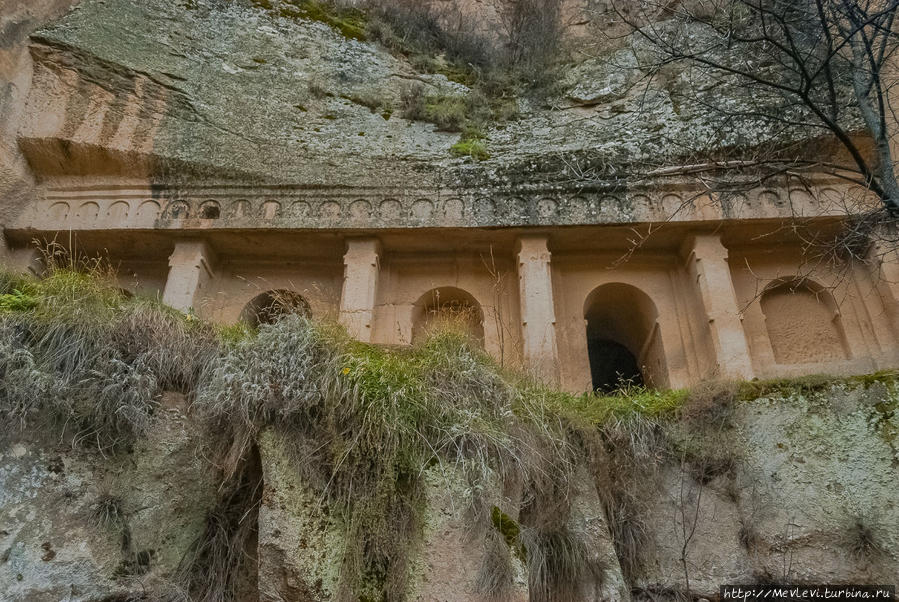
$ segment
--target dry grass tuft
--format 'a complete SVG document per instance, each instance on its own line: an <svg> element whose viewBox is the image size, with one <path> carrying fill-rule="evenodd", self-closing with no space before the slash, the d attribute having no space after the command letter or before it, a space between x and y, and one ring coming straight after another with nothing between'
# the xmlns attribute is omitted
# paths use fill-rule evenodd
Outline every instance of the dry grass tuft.
<svg viewBox="0 0 899 602"><path fill-rule="evenodd" d="M575 602L583 599L582 588L589 584L596 588L601 588L605 567L592 560L580 534L573 532L564 525L553 528L523 528L522 533L522 545L527 549L529 589L530 599L535 602Z"/></svg>
<svg viewBox="0 0 899 602"><path fill-rule="evenodd" d="M668 457L668 446L662 426L656 419L637 415L610 420L600 429L600 441L590 445L591 463L595 468L598 490L608 519L614 545L624 577L631 583L639 577L646 563L652 556L654 548L647 521L649 511L647 489L657 479L659 470Z"/></svg>
<svg viewBox="0 0 899 602"><path fill-rule="evenodd" d="M740 528L738 532L738 540L741 546L748 552L753 553L758 551L762 543L762 539L758 532L753 525L751 520L741 516L740 521Z"/></svg>
<svg viewBox="0 0 899 602"><path fill-rule="evenodd" d="M120 529L125 525L126 519L121 498L108 493L101 493L91 507L91 521L96 527Z"/></svg>
<svg viewBox="0 0 899 602"><path fill-rule="evenodd" d="M846 529L843 538L843 544L853 557L858 560L865 560L875 558L881 556L884 552L874 528L870 525L868 521L862 518L857 518Z"/></svg>
<svg viewBox="0 0 899 602"><path fill-rule="evenodd" d="M727 381L711 381L700 384L691 389L680 411L680 416L682 420L723 428L729 426L733 408L739 397L741 384L737 382Z"/></svg>
<svg viewBox="0 0 899 602"><path fill-rule="evenodd" d="M501 532L495 529L487 529L484 544L484 560L481 564L476 581L476 589L480 596L485 600L492 602L506 602L512 599L512 589L514 581L514 568L512 562L512 554L508 543Z"/></svg>
<svg viewBox="0 0 899 602"><path fill-rule="evenodd" d="M94 263L90 273L52 266L43 280L24 279L19 284L20 297L29 299L28 303L0 309L0 414L4 418L0 438L8 437L29 426L56 427L61 437L70 439L73 444L105 450L125 449L150 429L162 390L193 391L206 365L218 354L219 341L214 331L154 302L128 297L116 288L110 271Z"/></svg>
<svg viewBox="0 0 899 602"><path fill-rule="evenodd" d="M230 602L243 587L242 581L251 572L256 556L257 518L262 496L262 474L258 451L253 448L237 469L223 484L217 505L207 514L205 531L195 542L182 561L178 571L178 581L193 602Z"/></svg>

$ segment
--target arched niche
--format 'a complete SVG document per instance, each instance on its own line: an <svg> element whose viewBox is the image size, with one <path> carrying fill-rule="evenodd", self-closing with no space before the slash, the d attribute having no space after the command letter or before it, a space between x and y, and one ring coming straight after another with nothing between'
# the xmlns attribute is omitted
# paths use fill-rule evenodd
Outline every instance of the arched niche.
<svg viewBox="0 0 899 602"><path fill-rule="evenodd" d="M482 308L475 298L469 293L461 289L453 287L440 287L431 290L422 295L415 303L413 309L412 334L412 342L416 343L426 338L427 334L433 330L447 327L461 329L465 331L473 341L480 345L484 343L484 317Z"/></svg>
<svg viewBox="0 0 899 602"><path fill-rule="evenodd" d="M615 390L625 383L661 387L667 385L667 370L662 342L658 324L658 311L654 302L641 290L631 285L620 283L609 283L594 289L588 296L584 305L587 345L593 390L605 393Z"/></svg>
<svg viewBox="0 0 899 602"><path fill-rule="evenodd" d="M822 363L848 359L850 355L838 308L832 294L820 285L807 279L790 278L776 280L767 286L760 299L760 303L776 364Z"/></svg>
<svg viewBox="0 0 899 602"><path fill-rule="evenodd" d="M241 319L254 327L273 323L282 317L289 314L298 314L304 317L311 317L311 309L309 304L303 296L293 291L282 289L265 292L253 298L244 308L241 314Z"/></svg>

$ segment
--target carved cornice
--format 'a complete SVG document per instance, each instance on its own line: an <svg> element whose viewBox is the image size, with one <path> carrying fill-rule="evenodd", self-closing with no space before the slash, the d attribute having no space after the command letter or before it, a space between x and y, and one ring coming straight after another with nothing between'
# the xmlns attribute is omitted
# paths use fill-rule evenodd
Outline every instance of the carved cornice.
<svg viewBox="0 0 899 602"><path fill-rule="evenodd" d="M135 229L367 229L445 227L556 226L672 221L694 221L832 216L845 214L858 204L845 184L823 181L818 189L756 188L745 192L714 195L677 186L653 187L615 192L551 189L480 189L471 191L387 189L315 189L280 186L208 186L193 188L163 189L140 186L79 186L47 188L44 197L29 207L9 229L56 230Z"/></svg>

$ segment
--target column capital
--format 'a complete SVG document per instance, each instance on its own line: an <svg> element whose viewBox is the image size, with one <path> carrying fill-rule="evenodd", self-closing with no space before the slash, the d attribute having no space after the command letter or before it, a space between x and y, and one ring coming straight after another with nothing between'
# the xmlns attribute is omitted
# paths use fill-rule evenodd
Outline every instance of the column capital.
<svg viewBox="0 0 899 602"><path fill-rule="evenodd" d="M681 248L681 255L686 261L690 261L691 257L699 260L710 259L717 259L728 260L728 248L722 243L720 233L716 232L708 233L697 233L690 236L685 240Z"/></svg>
<svg viewBox="0 0 899 602"><path fill-rule="evenodd" d="M539 260L548 261L552 258L549 249L549 236L546 234L525 234L518 237L516 241L515 249L520 261L526 256L533 260Z"/></svg>
<svg viewBox="0 0 899 602"><path fill-rule="evenodd" d="M180 239L176 241L174 250L169 257L169 266L179 265L188 262L202 264L204 268L210 273L212 273L217 262L217 255L205 239L192 239Z"/></svg>
<svg viewBox="0 0 899 602"><path fill-rule="evenodd" d="M361 256L380 256L383 250L382 244L379 238L375 237L362 236L358 237L349 237L345 239L345 245L344 262L345 264L351 261L356 257Z"/></svg>

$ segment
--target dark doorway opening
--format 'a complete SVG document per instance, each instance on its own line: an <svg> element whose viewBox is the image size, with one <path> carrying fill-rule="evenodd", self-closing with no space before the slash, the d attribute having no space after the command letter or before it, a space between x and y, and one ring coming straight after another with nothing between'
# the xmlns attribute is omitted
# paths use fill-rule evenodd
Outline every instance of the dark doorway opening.
<svg viewBox="0 0 899 602"><path fill-rule="evenodd" d="M274 290L258 295L242 310L241 319L254 327L258 327L264 324L272 324L282 317L292 314L296 314L308 318L312 315L309 303L300 294L287 290Z"/></svg>
<svg viewBox="0 0 899 602"><path fill-rule="evenodd" d="M585 329L590 377L593 390L605 394L626 386L666 387L667 383L664 352L658 322L658 311L650 297L638 288L624 283L607 283L596 288L587 297L584 307Z"/></svg>
<svg viewBox="0 0 899 602"><path fill-rule="evenodd" d="M627 347L614 341L591 335L588 339L588 350L593 390L600 393L610 393L624 386L642 386L644 382L640 368L636 359Z"/></svg>

